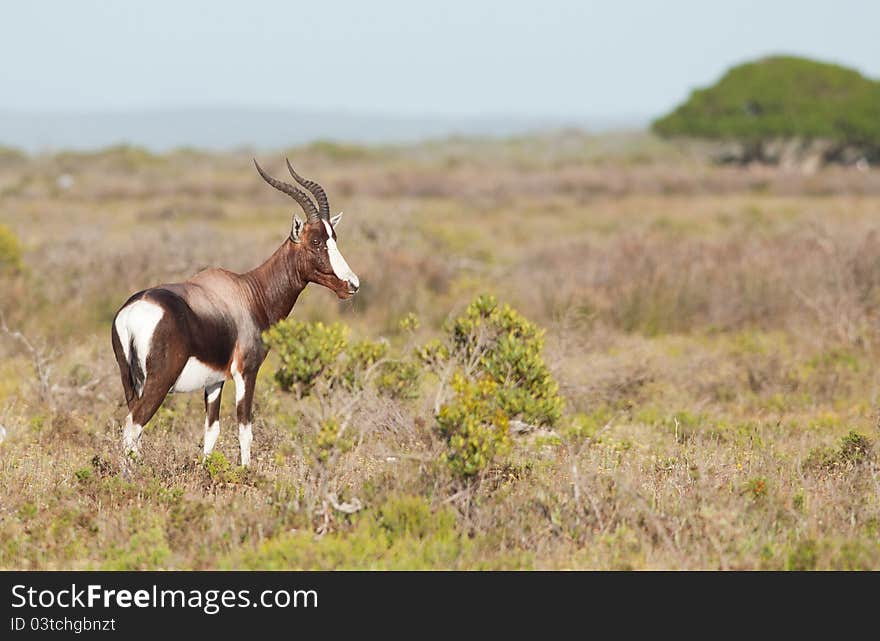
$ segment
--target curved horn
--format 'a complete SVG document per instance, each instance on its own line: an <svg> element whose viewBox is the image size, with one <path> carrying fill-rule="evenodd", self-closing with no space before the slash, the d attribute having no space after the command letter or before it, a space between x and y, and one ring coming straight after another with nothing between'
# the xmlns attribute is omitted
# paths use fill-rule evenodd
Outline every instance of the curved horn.
<svg viewBox="0 0 880 641"><path fill-rule="evenodd" d="M290 196L299 203L306 214L308 222L313 223L320 221L321 217L314 204L307 194L294 186L282 181L275 179L270 176L263 170L255 159L253 159L256 169L267 183L276 189Z"/></svg>
<svg viewBox="0 0 880 641"><path fill-rule="evenodd" d="M302 178L294 169L286 157L287 166L291 175L299 184L308 189L310 193L314 195L319 207L319 213L322 218L329 219L330 213L330 208L327 196L322 186L316 182Z"/></svg>

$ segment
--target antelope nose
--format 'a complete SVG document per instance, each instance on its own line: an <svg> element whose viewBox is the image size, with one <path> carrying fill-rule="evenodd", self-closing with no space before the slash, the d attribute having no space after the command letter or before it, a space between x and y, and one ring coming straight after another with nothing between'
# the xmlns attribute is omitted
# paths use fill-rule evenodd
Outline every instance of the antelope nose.
<svg viewBox="0 0 880 641"><path fill-rule="evenodd" d="M348 284L351 292L354 293L359 290L359 280L356 275L352 274L348 280Z"/></svg>

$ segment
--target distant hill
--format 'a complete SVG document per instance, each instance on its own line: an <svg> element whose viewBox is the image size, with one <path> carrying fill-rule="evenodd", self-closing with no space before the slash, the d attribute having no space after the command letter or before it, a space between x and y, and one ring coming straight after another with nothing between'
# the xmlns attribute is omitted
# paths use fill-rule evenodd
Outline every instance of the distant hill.
<svg viewBox="0 0 880 641"><path fill-rule="evenodd" d="M797 57L777 56L743 64L731 69L712 87L694 91L686 102L653 123L652 130L663 136L681 136L738 142L743 156L740 160L779 160L786 147L791 151L821 153L826 161L880 160L880 82L869 79L852 69Z"/></svg>
<svg viewBox="0 0 880 641"><path fill-rule="evenodd" d="M414 117L274 109L215 108L178 109L79 113L0 112L0 145L17 148L32 152L66 149L87 150L122 144L134 145L160 152L179 147L191 147L209 150L225 150L243 147L264 148L283 148L323 139L361 143L387 143L410 142L454 135L485 136L507 136L566 127L602 129L644 126L644 120L637 117L627 118L585 119L523 118L489 116L469 118Z"/></svg>

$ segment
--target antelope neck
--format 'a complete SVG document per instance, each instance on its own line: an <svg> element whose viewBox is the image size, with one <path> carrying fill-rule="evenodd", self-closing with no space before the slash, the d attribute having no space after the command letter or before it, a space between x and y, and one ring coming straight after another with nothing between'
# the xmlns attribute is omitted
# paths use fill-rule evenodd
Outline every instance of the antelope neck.
<svg viewBox="0 0 880 641"><path fill-rule="evenodd" d="M300 250L299 246L288 239L261 265L243 275L250 291L253 302L257 309L253 310L261 325L266 325L260 329L265 329L288 316L299 296L307 283L301 272L301 266L299 258Z"/></svg>

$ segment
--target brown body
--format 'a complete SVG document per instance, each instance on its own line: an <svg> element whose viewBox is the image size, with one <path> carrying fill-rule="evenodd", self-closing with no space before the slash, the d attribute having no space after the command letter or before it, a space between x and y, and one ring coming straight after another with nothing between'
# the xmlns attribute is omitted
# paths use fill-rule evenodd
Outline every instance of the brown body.
<svg viewBox="0 0 880 641"><path fill-rule="evenodd" d="M112 341L129 410L124 435L125 452L137 452L142 427L149 421L169 392L204 389L206 409L205 454L209 453L219 432L219 406L224 381L232 379L236 382L236 410L242 446L242 463L249 463L251 410L257 373L267 354L261 333L289 314L301 292L310 281L329 287L342 299L352 296L359 286L358 280L338 252L334 225L338 220L303 206L310 219L305 223L296 218L290 236L275 253L260 266L244 274L216 268L204 270L186 282L161 285L134 294L118 311L113 322ZM269 183L287 193L293 186L275 181ZM290 169L297 181L311 189L317 184L301 179Z"/></svg>

